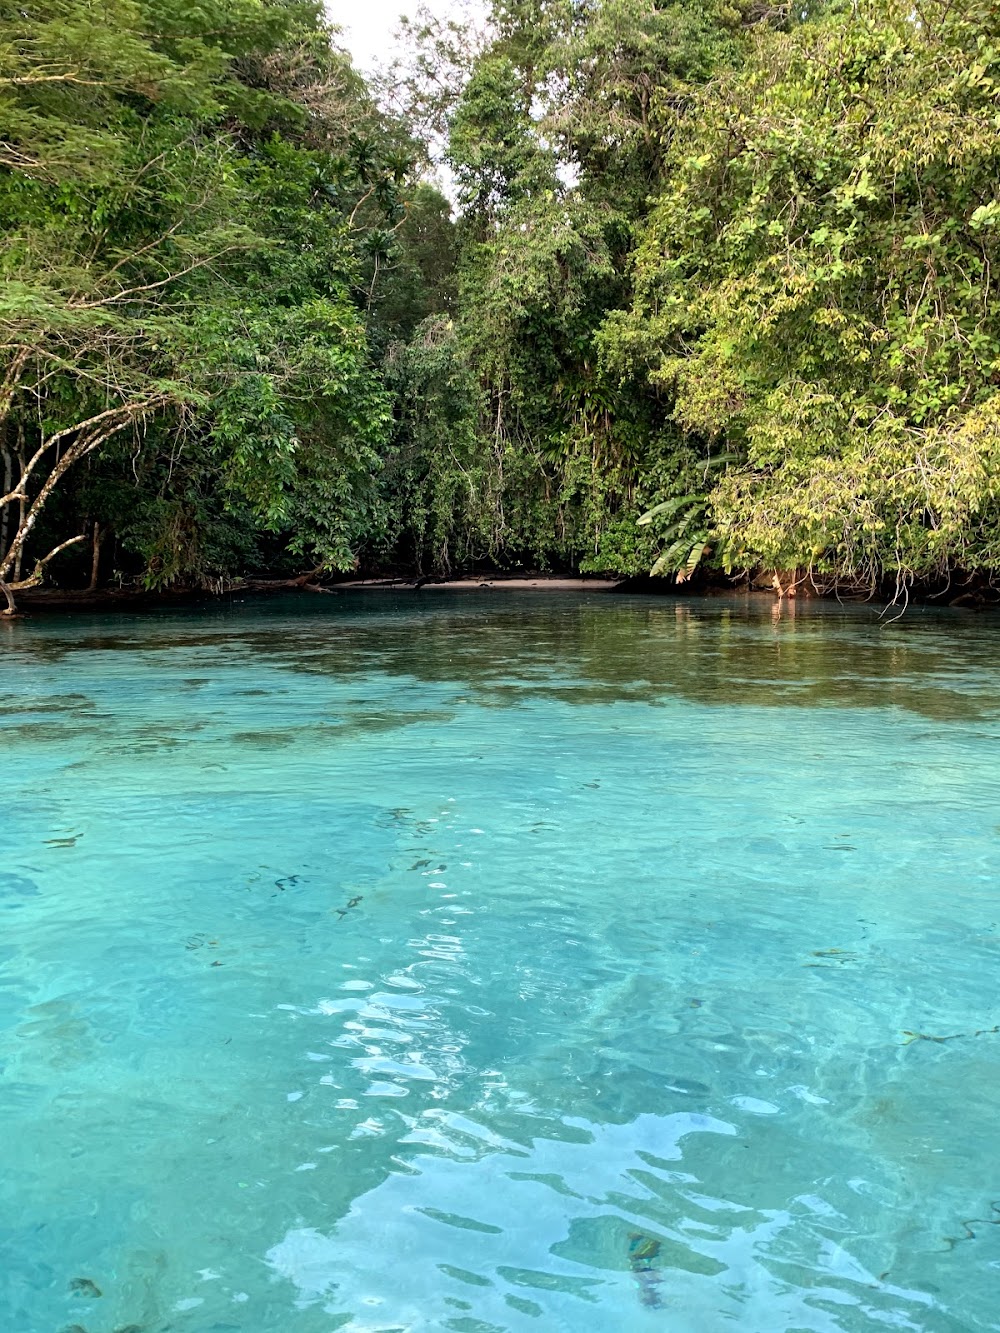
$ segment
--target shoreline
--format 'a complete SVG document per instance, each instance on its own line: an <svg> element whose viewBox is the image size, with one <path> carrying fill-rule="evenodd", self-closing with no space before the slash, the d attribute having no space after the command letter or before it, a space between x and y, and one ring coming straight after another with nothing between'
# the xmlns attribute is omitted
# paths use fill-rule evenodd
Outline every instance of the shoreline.
<svg viewBox="0 0 1000 1333"><path fill-rule="evenodd" d="M472 578L465 576L448 579L422 581L413 579L377 580L353 580L328 586L304 585L304 590L326 593L375 590L394 591L520 591L536 589L543 591L592 591L607 592L622 588L627 581L621 578L579 577L552 575L522 576L524 575Z"/></svg>
<svg viewBox="0 0 1000 1333"><path fill-rule="evenodd" d="M691 598L744 597L794 608L797 601L804 604L837 600L886 608L894 604L889 597L845 591L838 597L811 592L796 599L778 599L771 588L742 583L737 586L708 581L680 589L670 581L641 578L518 573L475 577L464 575L448 578L380 577L347 579L329 584L314 583L312 574L290 578L248 578L216 591L201 589L165 589L154 591L138 588L107 588L93 591L43 587L24 591L17 596L18 615L0 617L0 624L36 613L83 611L131 612L188 607L254 596L300 593L328 596L362 593L510 592L618 594L684 602ZM912 596L904 607L926 605L967 612L999 609L997 602L969 590L945 603L932 596Z"/></svg>
<svg viewBox="0 0 1000 1333"><path fill-rule="evenodd" d="M94 591L43 587L17 593L18 613L72 610L133 610L180 606L243 596L302 592L323 595L338 595L350 592L517 591L535 590L542 592L576 591L609 592L623 588L627 581L619 578L552 576L544 575L529 576L457 577L453 579L420 580L410 577L355 579L324 585L300 577L291 579L249 579L238 581L216 592L202 589L165 589L153 591L139 588L107 588Z"/></svg>

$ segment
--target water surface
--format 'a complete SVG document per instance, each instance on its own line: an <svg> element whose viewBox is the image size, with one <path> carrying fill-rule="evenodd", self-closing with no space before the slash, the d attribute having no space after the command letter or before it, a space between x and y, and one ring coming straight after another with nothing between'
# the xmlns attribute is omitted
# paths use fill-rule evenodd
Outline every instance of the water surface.
<svg viewBox="0 0 1000 1333"><path fill-rule="evenodd" d="M12 1333L387 1333L400 1330L674 1333L1000 1329L1000 998L1000 627L995 619L919 609L889 626L870 608L805 605L781 614L768 601L404 593L272 600L129 617L40 617L0 627L0 1327Z"/></svg>

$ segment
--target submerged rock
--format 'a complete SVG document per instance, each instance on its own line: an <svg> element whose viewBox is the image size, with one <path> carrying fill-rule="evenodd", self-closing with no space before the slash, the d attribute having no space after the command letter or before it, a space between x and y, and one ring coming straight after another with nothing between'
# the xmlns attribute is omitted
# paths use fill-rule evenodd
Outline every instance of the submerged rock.
<svg viewBox="0 0 1000 1333"><path fill-rule="evenodd" d="M0 872L0 898L5 899L4 906L9 907L21 907L23 898L37 897L40 891L36 883L27 877L11 872Z"/></svg>
<svg viewBox="0 0 1000 1333"><path fill-rule="evenodd" d="M102 1296L102 1291L93 1280L86 1277L77 1277L70 1281L69 1286L70 1292L75 1295L90 1298L98 1298Z"/></svg>

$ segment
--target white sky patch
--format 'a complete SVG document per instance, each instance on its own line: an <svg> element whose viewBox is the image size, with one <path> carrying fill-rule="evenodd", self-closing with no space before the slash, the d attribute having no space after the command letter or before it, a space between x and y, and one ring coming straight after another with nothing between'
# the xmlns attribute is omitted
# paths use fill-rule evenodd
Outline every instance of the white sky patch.
<svg viewBox="0 0 1000 1333"><path fill-rule="evenodd" d="M406 5L404 0L327 0L326 9L331 21L341 29L344 44L350 51L357 66L365 72L389 62L395 52L394 33L403 14L416 12L416 5Z"/></svg>
<svg viewBox="0 0 1000 1333"><path fill-rule="evenodd" d="M421 0L326 0L326 10L332 22L342 29L344 43L351 53L357 67L366 72L389 63L396 53L395 32L403 15L415 20ZM471 6L459 0L427 0L427 8L438 17L461 17L471 8L474 12L482 7L474 2Z"/></svg>

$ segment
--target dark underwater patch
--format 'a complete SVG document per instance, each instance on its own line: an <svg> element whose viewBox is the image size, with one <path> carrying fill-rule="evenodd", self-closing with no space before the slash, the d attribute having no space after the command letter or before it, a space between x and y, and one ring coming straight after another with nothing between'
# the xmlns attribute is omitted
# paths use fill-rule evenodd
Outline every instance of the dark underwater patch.
<svg viewBox="0 0 1000 1333"><path fill-rule="evenodd" d="M15 908L23 905L24 899L39 896L40 890L34 881L24 876L11 872L0 872L0 907Z"/></svg>

